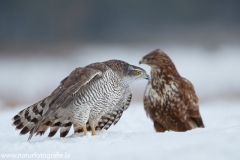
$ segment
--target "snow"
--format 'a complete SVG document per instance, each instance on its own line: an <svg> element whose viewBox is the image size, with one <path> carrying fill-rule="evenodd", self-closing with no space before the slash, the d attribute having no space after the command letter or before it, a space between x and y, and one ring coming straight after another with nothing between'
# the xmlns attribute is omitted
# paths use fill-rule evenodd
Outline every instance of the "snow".
<svg viewBox="0 0 240 160"><path fill-rule="evenodd" d="M34 154L53 154L57 153L70 155L70 159L122 159L126 160L131 159L166 159L203 160L201 159L210 160L214 159L223 160L234 160L240 159L240 106L240 101L212 101L212 102L201 104L200 111L205 124L205 128L200 128L185 132L175 132L155 133L152 122L146 115L141 103L132 104L122 117L118 123L107 131L98 131L96 136L91 136L90 131L85 137L81 134L73 134L72 129L66 138L59 138L59 132L52 139L45 137L48 135L34 137L29 143L27 140L28 135L18 136L19 132L15 131L11 124L11 119L17 112L26 107L25 105L17 108L4 110L0 114L0 156L3 154L19 154L23 153Z"/></svg>

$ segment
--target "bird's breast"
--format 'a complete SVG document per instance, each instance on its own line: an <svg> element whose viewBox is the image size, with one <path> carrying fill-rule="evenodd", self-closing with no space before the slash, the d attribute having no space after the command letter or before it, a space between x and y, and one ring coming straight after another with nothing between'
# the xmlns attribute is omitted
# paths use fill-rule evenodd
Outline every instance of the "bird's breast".
<svg viewBox="0 0 240 160"><path fill-rule="evenodd" d="M162 83L162 81L160 80L155 80L148 84L146 89L145 92L145 99L148 99L152 105L148 105L154 107L166 108L166 106L174 107L173 103L170 102L175 101L179 98L178 89L178 85L172 81L170 81L167 83Z"/></svg>
<svg viewBox="0 0 240 160"><path fill-rule="evenodd" d="M104 105L115 105L119 100L122 94L123 82L122 84L121 80L117 75L112 72L106 72L106 73L101 76L103 77L93 79L86 85L81 88L78 92L75 98L75 105L81 105L86 104L90 106L94 106L97 103L101 103Z"/></svg>

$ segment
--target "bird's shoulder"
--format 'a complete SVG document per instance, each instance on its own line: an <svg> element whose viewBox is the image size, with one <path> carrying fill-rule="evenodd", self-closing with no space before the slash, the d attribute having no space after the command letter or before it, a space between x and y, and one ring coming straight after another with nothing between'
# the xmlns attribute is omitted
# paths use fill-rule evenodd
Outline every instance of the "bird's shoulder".
<svg viewBox="0 0 240 160"><path fill-rule="evenodd" d="M179 77L178 80L181 84L181 87L185 89L186 90L194 90L194 87L192 83L187 79L183 77Z"/></svg>
<svg viewBox="0 0 240 160"><path fill-rule="evenodd" d="M108 70L112 70L104 63L100 62L96 62L88 65L84 67L79 67L73 70L69 75L69 76L62 80L60 84L66 88L72 85L80 80L86 81L90 80L97 74L99 76L100 76L106 72Z"/></svg>
<svg viewBox="0 0 240 160"><path fill-rule="evenodd" d="M180 77L179 80L180 84L179 89L179 94L181 98L182 104L186 107L187 107L188 110L194 110L198 109L199 104L198 103L198 98L195 91L193 84L187 79L182 77Z"/></svg>
<svg viewBox="0 0 240 160"><path fill-rule="evenodd" d="M181 77L181 84L180 82L181 86L180 87L182 88L182 92L187 95L191 95L190 97L190 99L192 95L193 97L197 97L196 94L195 89L193 85L188 79ZM186 97L189 98L189 96Z"/></svg>

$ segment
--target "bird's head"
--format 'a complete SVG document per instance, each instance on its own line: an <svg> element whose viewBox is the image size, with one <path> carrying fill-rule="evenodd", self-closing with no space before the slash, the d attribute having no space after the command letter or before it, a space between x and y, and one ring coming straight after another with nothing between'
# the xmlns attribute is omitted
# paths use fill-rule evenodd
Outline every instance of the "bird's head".
<svg viewBox="0 0 240 160"><path fill-rule="evenodd" d="M149 80L149 76L145 70L139 67L132 65L129 64L128 67L126 74L126 78L128 79L135 80L141 79L145 79Z"/></svg>
<svg viewBox="0 0 240 160"><path fill-rule="evenodd" d="M143 60L140 60L139 64L146 64L152 67L159 67L168 65L172 65L173 64L171 60L168 56L167 54L166 54L162 51L158 49L156 50L155 50L146 55L141 59Z"/></svg>
<svg viewBox="0 0 240 160"><path fill-rule="evenodd" d="M132 65L131 65L126 62L119 60L111 60L103 62L110 67L113 71L121 77L123 77L124 81L125 82L129 84L135 80L142 79L149 79L149 76L145 70L139 67Z"/></svg>
<svg viewBox="0 0 240 160"><path fill-rule="evenodd" d="M138 63L141 64L145 64L149 65L152 69L152 71L159 70L157 71L162 71L169 75L176 76L176 77L180 76L174 64L168 55L162 51L158 49L157 49L144 56L140 62Z"/></svg>

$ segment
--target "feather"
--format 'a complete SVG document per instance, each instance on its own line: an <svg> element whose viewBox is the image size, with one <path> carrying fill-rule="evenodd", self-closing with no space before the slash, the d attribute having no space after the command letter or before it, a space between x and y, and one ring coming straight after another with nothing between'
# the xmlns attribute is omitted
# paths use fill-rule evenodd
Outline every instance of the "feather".
<svg viewBox="0 0 240 160"><path fill-rule="evenodd" d="M140 63L145 63L151 67L151 79L148 84L145 91L144 96L144 108L148 116L153 120L155 128L157 132L163 132L167 130L180 131L185 131L193 129L197 127L204 127L202 119L199 110L198 99L193 86L188 80L180 76L174 64L167 54L160 50L156 50L143 57Z"/></svg>

